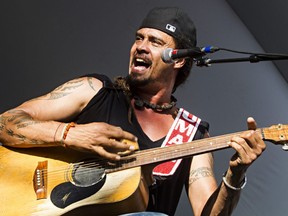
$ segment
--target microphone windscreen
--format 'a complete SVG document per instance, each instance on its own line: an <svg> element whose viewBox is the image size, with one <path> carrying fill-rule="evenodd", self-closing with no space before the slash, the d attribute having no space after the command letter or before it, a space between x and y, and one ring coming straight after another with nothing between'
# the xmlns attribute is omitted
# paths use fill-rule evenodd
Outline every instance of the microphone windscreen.
<svg viewBox="0 0 288 216"><path fill-rule="evenodd" d="M168 63L172 63L174 62L171 56L171 54L173 50L172 48L168 48L166 49L162 52L162 53L161 57L163 61L163 62Z"/></svg>

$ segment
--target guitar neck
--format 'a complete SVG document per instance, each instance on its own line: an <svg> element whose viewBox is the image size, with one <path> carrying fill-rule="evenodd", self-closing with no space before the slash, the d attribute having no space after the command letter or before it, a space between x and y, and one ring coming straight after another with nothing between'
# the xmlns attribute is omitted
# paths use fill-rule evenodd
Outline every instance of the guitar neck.
<svg viewBox="0 0 288 216"><path fill-rule="evenodd" d="M121 165L114 168L110 169L111 172L130 168L140 166L151 164L158 164L158 163L177 159L189 157L195 155L219 150L229 148L229 142L233 136L238 135L243 132L230 133L232 134L223 135L215 137L211 137L186 143L183 143L179 145L172 145L167 147L163 147L153 148L145 150L140 150L130 155L122 157ZM262 137L263 129L257 129L257 131Z"/></svg>

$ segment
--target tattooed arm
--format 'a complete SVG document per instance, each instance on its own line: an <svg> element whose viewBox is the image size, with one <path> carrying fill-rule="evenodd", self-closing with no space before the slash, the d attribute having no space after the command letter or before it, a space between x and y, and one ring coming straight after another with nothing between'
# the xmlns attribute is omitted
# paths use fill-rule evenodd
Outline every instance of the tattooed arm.
<svg viewBox="0 0 288 216"><path fill-rule="evenodd" d="M230 215L237 204L240 196L240 192L227 189L222 182L218 186L215 178L213 168L214 164L213 155L212 153L207 153L195 156L194 155L192 162L190 170L188 191L188 195L190 200L191 205L193 209L194 216L223 215L227 216ZM208 132L204 137L209 137Z"/></svg>
<svg viewBox="0 0 288 216"><path fill-rule="evenodd" d="M221 181L220 185L218 187L213 173L213 157L212 153L207 153L202 155L194 156L190 171L189 182L189 198L194 212L194 216L223 215L227 216L232 214L232 212L236 206L240 197L240 191L235 191L227 189Z"/></svg>
<svg viewBox="0 0 288 216"><path fill-rule="evenodd" d="M4 145L23 148L32 147L42 147L62 145L61 141L65 122L70 122L87 104L91 99L102 87L102 82L94 78L88 77L81 78L72 80L64 84L47 94L28 101L13 109L7 111L0 115L0 141ZM89 124L78 124L69 130L69 135L65 140L65 146L82 151L96 152L102 156L112 159L118 158L117 154L106 152L105 146L126 150L132 147L118 141L122 139L135 140L136 138L131 134L124 131L120 128L104 123L91 123Z"/></svg>
<svg viewBox="0 0 288 216"><path fill-rule="evenodd" d="M207 154L203 154L195 156L193 158L190 170L189 180L188 193L189 199L194 212L193 212L195 216L200 216L203 209L207 201L211 195L217 188L217 183L214 177L213 168L213 157L212 153L205 153Z"/></svg>
<svg viewBox="0 0 288 216"><path fill-rule="evenodd" d="M80 78L68 82L58 87L49 93L28 101L13 109L7 111L0 116L0 125L1 141L2 143L10 146L29 147L36 145L46 146L53 145L55 137L54 137L56 129L61 130L59 122L71 119L74 116L81 111L81 110L87 103L93 95L97 93L95 90L96 86L91 85L88 78ZM98 88L101 87L99 82Z"/></svg>
<svg viewBox="0 0 288 216"><path fill-rule="evenodd" d="M243 132L238 136L231 137L229 144L231 148L235 149L235 153L231 158L229 162L229 166L225 176L217 188L215 179L213 176L213 159L211 153L196 156L193 158L190 170L189 187L188 189L190 201L194 211L195 216L206 215L224 215L226 216L231 215L239 200L241 190L245 185L246 178L245 177L245 173L248 168L262 153L265 150L266 146L263 140L259 134L255 132L256 128L256 123L254 119L250 117L247 121L248 130Z"/></svg>

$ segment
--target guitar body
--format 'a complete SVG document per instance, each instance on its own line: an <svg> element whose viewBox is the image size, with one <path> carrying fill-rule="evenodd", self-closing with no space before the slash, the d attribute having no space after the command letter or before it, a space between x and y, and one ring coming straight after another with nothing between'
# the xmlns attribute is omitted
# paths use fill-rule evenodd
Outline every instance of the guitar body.
<svg viewBox="0 0 288 216"><path fill-rule="evenodd" d="M148 185L152 184L152 171L153 167L161 162L168 161L208 152L229 148L229 144L231 137L241 133L236 133L203 139L177 145L173 145L163 148L155 148L143 150L130 155L125 153L121 155L122 159L118 164L114 162L102 160L86 153L82 153L61 147L41 148L9 148L0 146L0 216L54 216L63 215L68 216L89 215L112 216L132 212L144 211L148 204ZM278 144L284 144L283 149L287 150L288 125L277 124L270 127L256 130L263 139Z"/></svg>
<svg viewBox="0 0 288 216"><path fill-rule="evenodd" d="M93 177L99 173L93 171L99 167L79 164L79 170L70 165L76 162L82 162L87 159L87 154L81 153L60 147L19 149L0 146L0 215L6 216L25 215L41 216L74 215L118 215L123 213L143 211L146 209L148 202L148 191L147 186L142 177L141 167L137 167L115 172L109 173L99 180ZM93 173L87 176L82 174L87 170Z"/></svg>

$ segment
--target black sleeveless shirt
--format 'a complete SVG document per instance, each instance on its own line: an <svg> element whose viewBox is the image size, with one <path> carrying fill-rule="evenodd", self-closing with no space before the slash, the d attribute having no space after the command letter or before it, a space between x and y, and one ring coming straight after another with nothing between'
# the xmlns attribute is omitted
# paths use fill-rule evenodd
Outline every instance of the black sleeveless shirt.
<svg viewBox="0 0 288 216"><path fill-rule="evenodd" d="M129 106L127 99L122 90L115 89L111 81L107 76L99 74L90 74L86 76L97 78L103 82L103 86L78 116L73 120L80 124L95 122L105 122L112 125L121 127L122 129L131 133L138 137L138 143L141 150L156 147L160 147L165 138L165 137L154 142L150 140L148 136L142 130L135 116L132 116L130 123L128 114ZM150 187L150 197L147 211L153 211L166 213L170 216L174 215L179 201L183 186L188 183L189 171L191 162L191 158L187 158L182 160L181 164L177 169L173 176L166 179L156 180L156 184ZM207 122L202 121L195 135L194 140L203 138L204 133L208 130L209 126Z"/></svg>

